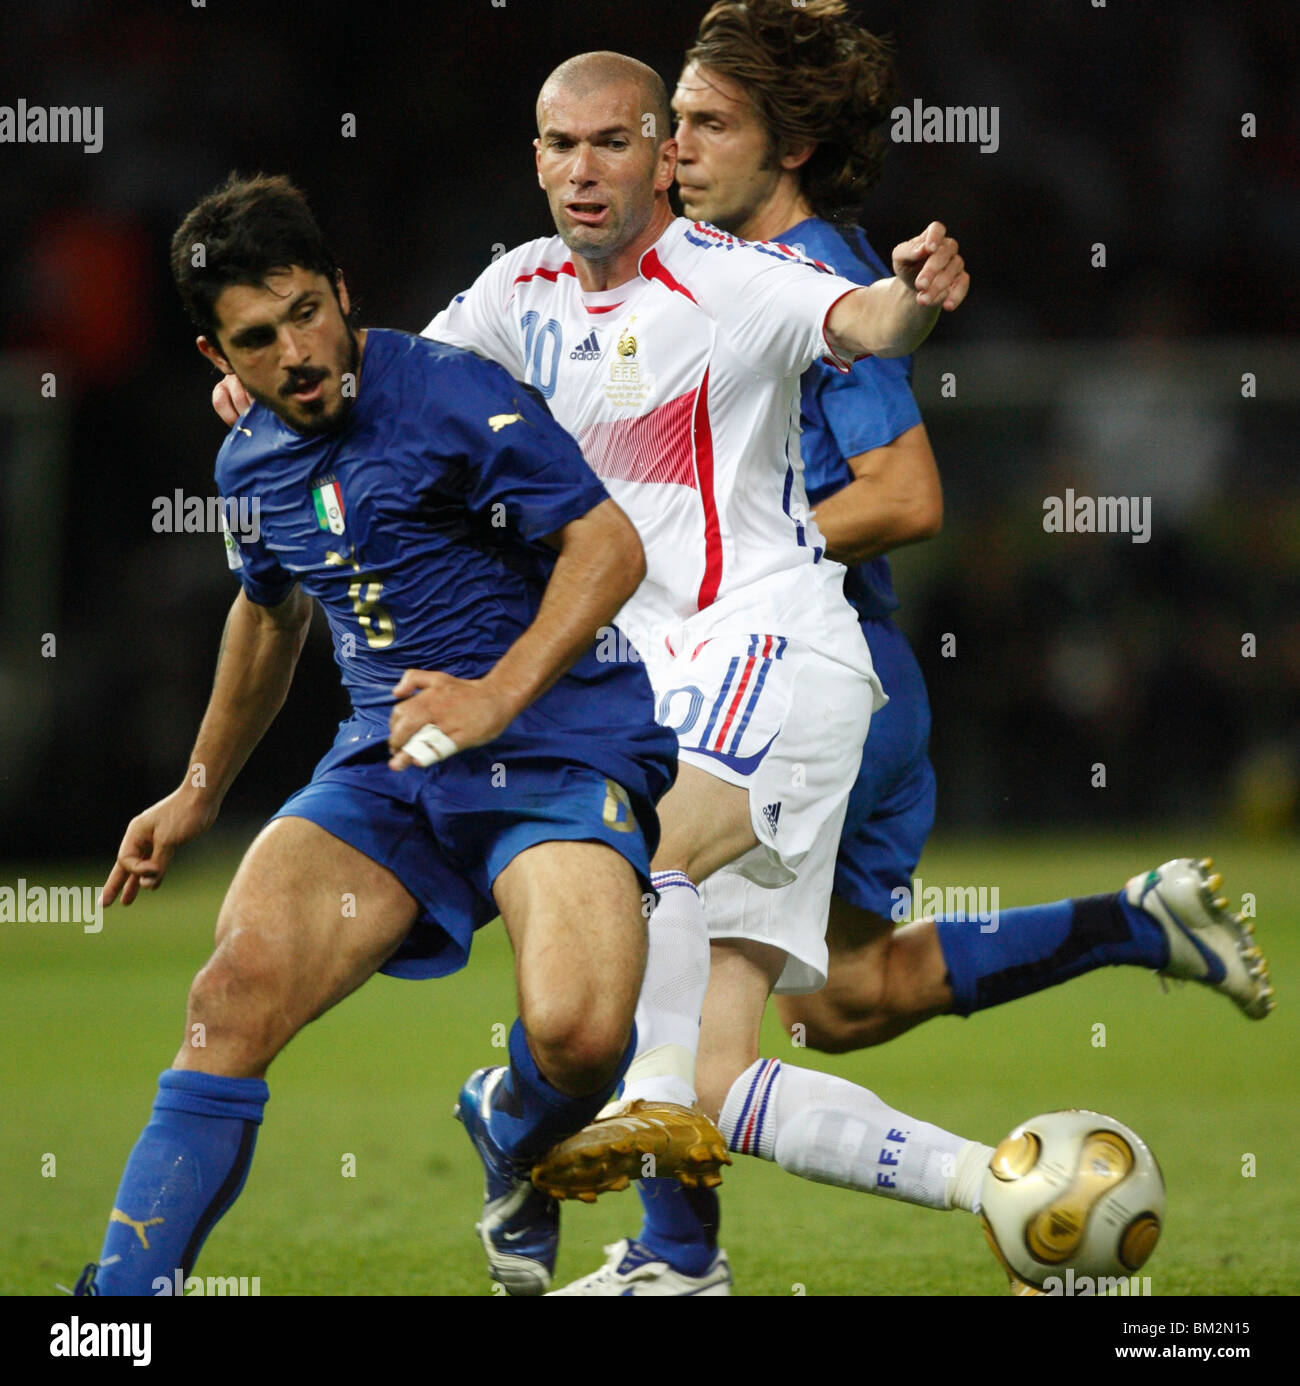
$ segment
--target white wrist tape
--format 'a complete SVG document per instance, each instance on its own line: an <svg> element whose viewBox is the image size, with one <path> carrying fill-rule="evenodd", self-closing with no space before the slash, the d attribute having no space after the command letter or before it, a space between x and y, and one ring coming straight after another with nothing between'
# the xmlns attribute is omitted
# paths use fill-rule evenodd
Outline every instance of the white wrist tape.
<svg viewBox="0 0 1300 1386"><path fill-rule="evenodd" d="M402 747L402 751L409 756L421 767L427 767L446 759L456 754L459 749L455 742L435 725L429 722L419 729Z"/></svg>

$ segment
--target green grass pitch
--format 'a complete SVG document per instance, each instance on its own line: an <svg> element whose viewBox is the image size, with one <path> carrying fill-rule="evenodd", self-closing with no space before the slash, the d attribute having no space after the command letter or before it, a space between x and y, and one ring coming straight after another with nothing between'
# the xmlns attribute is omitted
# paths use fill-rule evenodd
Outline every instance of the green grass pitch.
<svg viewBox="0 0 1300 1386"><path fill-rule="evenodd" d="M1153 1294L1275 1294L1300 1292L1300 1167L1296 1115L1300 854L1293 843L1223 842L1148 834L1140 838L936 840L918 871L925 881L997 883L1003 907L1105 890L1176 852L1214 850L1230 896L1254 892L1260 940L1271 961L1280 1007L1262 1024L1245 1020L1227 1001L1191 984L1164 994L1150 973L1113 968L966 1021L944 1017L876 1050L833 1058L798 1049L770 1018L764 1053L828 1069L872 1088L901 1110L993 1144L1021 1118L1063 1106L1095 1107L1130 1123L1150 1141L1166 1172L1169 1206L1164 1236L1147 1268ZM443 982L412 983L379 977L298 1038L270 1071L271 1099L245 1194L210 1237L197 1269L204 1275L259 1277L262 1294L485 1295L491 1290L472 1228L481 1187L474 1154L450 1113L459 1082L476 1066L503 1060L500 1041L514 1016L509 951L499 924L480 933L469 969ZM0 1293L49 1294L96 1255L123 1161L146 1118L157 1076L181 1040L187 982L208 953L213 920L235 859L220 849L181 855L164 890L126 911L109 911L101 935L84 935L76 925L0 924L0 1062L4 1067L4 1119L0 1126ZM1005 1285L974 1220L799 1181L769 1164L743 1159L725 1176L724 1235L739 1293L758 1295L1000 1294ZM636 1230L640 1203L631 1191L565 1210L558 1284L598 1265L604 1244ZM45 873L49 882L99 882L108 861Z"/></svg>

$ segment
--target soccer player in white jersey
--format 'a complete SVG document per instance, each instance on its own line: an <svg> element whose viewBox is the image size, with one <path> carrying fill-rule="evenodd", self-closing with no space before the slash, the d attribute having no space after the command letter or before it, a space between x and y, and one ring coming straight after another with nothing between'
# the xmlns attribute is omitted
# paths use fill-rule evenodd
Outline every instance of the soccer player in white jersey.
<svg viewBox="0 0 1300 1386"><path fill-rule="evenodd" d="M860 355L902 355L922 340L942 310L960 305L969 281L951 240L937 223L893 252L895 276L863 290L779 245L752 245L672 215L667 196L675 166L664 90L654 72L618 55L588 53L561 66L545 83L538 104L537 170L560 235L503 254L425 330L430 335L490 356L540 392L642 535L648 576L617 618L647 665L663 722L679 732L680 778L659 805L664 837L653 864L660 900L652 916L650 958L638 1013L639 1076L624 1088L625 1115L604 1123L603 1148L578 1181L558 1180L556 1192L593 1194L642 1173L638 1103L681 1105L687 1140L680 1150L652 1149L662 1174L681 1164L688 1180L709 1167L690 1161L704 1132L690 1117L699 1016L709 976L709 938L697 887L729 861L762 886L819 878L827 901L845 799L879 689L853 613L842 597L843 569L826 559L822 537L808 516L798 453L799 377L809 364L826 356L846 368ZM989 1150L872 1102L880 1118L880 1188L931 1206L972 1205ZM761 1012L787 957L778 932L768 939L733 939L714 953L729 982L725 1048L736 1056L733 1074L713 1068L714 1088L698 1094L707 1111L721 1111L731 1085L756 1058ZM725 1289L725 1260L703 1279Z"/></svg>

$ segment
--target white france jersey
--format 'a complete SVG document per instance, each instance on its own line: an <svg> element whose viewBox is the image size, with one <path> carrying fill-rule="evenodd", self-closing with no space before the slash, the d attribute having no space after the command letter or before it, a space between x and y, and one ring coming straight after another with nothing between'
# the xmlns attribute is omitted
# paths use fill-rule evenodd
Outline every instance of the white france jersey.
<svg viewBox="0 0 1300 1386"><path fill-rule="evenodd" d="M608 291L585 293L579 284L570 253L558 236L532 241L502 256L427 326L423 334L493 359L545 397L557 421L575 436L590 466L638 529L646 552L648 575L616 620L642 651L661 647L670 632L705 610L734 630L787 630L816 645L823 624L838 627L844 569L825 557L825 543L809 514L799 452L800 376L813 361L826 357L845 370L825 339L825 320L836 301L859 287L783 245L739 240L711 226L677 218L640 260L636 277ZM842 658L864 663L865 647ZM829 647L842 652L846 645L835 635Z"/></svg>

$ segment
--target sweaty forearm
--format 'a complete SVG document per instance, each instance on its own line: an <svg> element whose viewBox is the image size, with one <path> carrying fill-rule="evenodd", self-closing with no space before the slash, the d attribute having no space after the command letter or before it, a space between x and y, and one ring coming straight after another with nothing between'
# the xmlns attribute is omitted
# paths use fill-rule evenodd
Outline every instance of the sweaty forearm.
<svg viewBox="0 0 1300 1386"><path fill-rule="evenodd" d="M831 346L845 359L868 355L886 358L908 355L921 345L937 321L941 310L939 306L920 306L916 293L897 277L890 277L845 295L833 308L827 322L827 333Z"/></svg>
<svg viewBox="0 0 1300 1386"><path fill-rule="evenodd" d="M230 611L223 634L213 688L186 770L186 785L219 803L280 709L287 694L310 621L310 601L296 589L289 599L273 615L257 610L241 593Z"/></svg>

